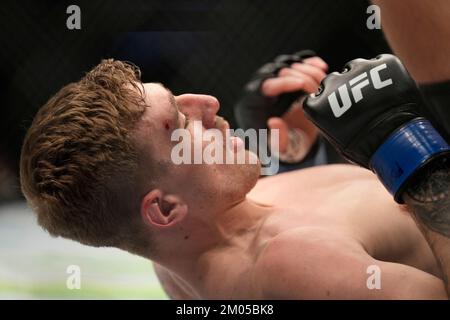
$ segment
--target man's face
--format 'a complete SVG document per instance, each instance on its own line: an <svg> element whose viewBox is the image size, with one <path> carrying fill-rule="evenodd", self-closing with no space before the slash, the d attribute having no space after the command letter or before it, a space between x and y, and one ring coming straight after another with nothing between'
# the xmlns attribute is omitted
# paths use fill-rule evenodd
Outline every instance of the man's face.
<svg viewBox="0 0 450 320"><path fill-rule="evenodd" d="M190 206L218 206L223 209L245 198L246 194L253 188L259 176L260 166L257 156L253 153L246 151L241 140L230 138L224 133L229 127L228 122L216 115L220 106L216 98L206 95L187 94L175 96L167 89L160 84L152 83L144 84L145 99L147 106L137 131L138 141L144 146L144 150L157 165L154 170L163 169L156 186L165 192L179 194ZM177 164L173 159L173 148L181 143L179 139L173 139L172 135L175 129L184 129L184 135L188 137L191 145L191 163ZM203 153L208 146L210 151L212 146L217 146L222 149L213 151L222 153L221 162L210 164L206 164L203 158L200 164L194 164L194 152ZM218 144L211 144L214 140L204 139L206 133L212 133L213 129L220 130L222 142ZM238 159L245 159L245 164L238 164ZM227 157L234 160L231 164L226 162Z"/></svg>

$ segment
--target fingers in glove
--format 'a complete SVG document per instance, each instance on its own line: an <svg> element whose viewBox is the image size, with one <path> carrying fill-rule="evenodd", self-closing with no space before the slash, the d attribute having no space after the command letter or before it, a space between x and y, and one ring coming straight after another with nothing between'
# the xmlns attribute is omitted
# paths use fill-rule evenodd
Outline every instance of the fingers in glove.
<svg viewBox="0 0 450 320"><path fill-rule="evenodd" d="M303 59L303 63L315 66L321 69L322 71L327 72L328 70L328 66L326 62L324 60L317 56L314 57Z"/></svg>
<svg viewBox="0 0 450 320"><path fill-rule="evenodd" d="M285 77L270 78L264 81L261 89L264 95L271 97L279 95L283 93L299 91L302 90L308 93L312 93L316 92L318 88L318 84L314 81L310 79L291 76L283 76Z"/></svg>
<svg viewBox="0 0 450 320"><path fill-rule="evenodd" d="M296 77L300 79L302 79L315 85L316 89L313 92L317 91L318 86L320 85L320 81L317 81L315 78L308 74L304 72L297 70L293 68L285 68L281 69L278 75L280 77L285 77L289 76ZM311 92L306 92L309 93L313 93Z"/></svg>
<svg viewBox="0 0 450 320"><path fill-rule="evenodd" d="M325 78L326 74L322 69L313 65L308 64L304 63L295 63L291 65L291 68L295 70L304 74L306 74L313 78L318 84Z"/></svg>

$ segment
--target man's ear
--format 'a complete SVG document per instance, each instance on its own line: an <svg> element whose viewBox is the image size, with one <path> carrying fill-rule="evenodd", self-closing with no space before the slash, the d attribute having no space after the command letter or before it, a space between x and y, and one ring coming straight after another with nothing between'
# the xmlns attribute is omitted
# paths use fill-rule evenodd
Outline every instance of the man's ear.
<svg viewBox="0 0 450 320"><path fill-rule="evenodd" d="M146 194L142 200L141 205L141 216L144 222L148 225L160 228L163 227L170 227L183 219L186 215L188 211L187 205L178 197L174 195L164 195L159 189L155 189Z"/></svg>

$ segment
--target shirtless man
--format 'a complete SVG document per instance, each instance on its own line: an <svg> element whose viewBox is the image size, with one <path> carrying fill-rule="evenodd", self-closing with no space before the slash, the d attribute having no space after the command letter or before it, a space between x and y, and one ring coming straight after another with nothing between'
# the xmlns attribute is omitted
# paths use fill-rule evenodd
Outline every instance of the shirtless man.
<svg viewBox="0 0 450 320"><path fill-rule="evenodd" d="M157 261L157 271L170 296L174 298L261 299L269 298L288 299L354 298L359 299L381 298L392 299L429 298L446 298L445 291L435 259L428 245L405 209L395 203L373 174L366 170L349 165L336 165L309 169L258 180L258 167L244 167L222 172L230 179L227 184L233 187L232 193L225 187L229 197L202 197L200 207L193 207L198 220L194 223L183 223L163 240L167 257ZM374 265L380 268L383 277L381 290L369 290L367 286L368 268ZM205 182L212 193L222 194L224 187L209 180ZM181 95L180 109L189 114L183 107L184 101ZM197 101L199 105L207 106L207 102ZM185 232L178 234L178 241L174 240L181 229Z"/></svg>
<svg viewBox="0 0 450 320"><path fill-rule="evenodd" d="M240 204L221 214L220 218L210 218L209 223L219 227L221 245L211 245L211 249L201 255L201 259L194 257L185 257L189 262L178 265L184 249L182 240L177 255L160 262L165 268L158 265L157 269L170 298L260 299L436 299L447 298L439 269L428 245L407 212L394 202L373 174L366 170L351 165L331 165L297 171L259 180L255 187ZM381 271L381 289L370 290L367 285L369 266L378 266ZM201 246L211 243L210 237L202 238L198 236L192 246ZM189 272L184 266L193 264L197 266L195 272ZM201 233L202 229L192 228L192 233Z"/></svg>
<svg viewBox="0 0 450 320"><path fill-rule="evenodd" d="M279 234L278 239L289 239L274 249L273 260L267 262L267 270L264 269L260 287L267 288L269 297L285 297L327 298L334 291L336 298L364 298L369 297L398 298L437 297L448 298L444 289L444 282L450 293L448 274L450 270L449 245L449 186L448 181L449 172L448 164L441 168L425 171L423 183L415 190L409 190L405 200L409 207L394 204L369 172L347 166L332 166L310 169L260 180L248 196L276 205L283 200L282 207L297 201L293 208L298 216L287 221L286 234ZM450 46L446 40L450 32L449 15L450 5L446 0L429 3L418 0L403 1L373 0L380 6L384 30L394 50L404 61L416 81L420 84L429 105L423 112L429 115L433 124L448 141L450 120L448 111L450 70L447 62ZM434 271L402 259L407 257L415 251L412 247L401 253L399 239L407 241L414 234L422 245L416 247L427 246L410 218L411 213L439 260L441 272L434 267ZM387 268L392 287L379 290L367 291L361 284L366 278L362 267L371 263ZM273 243L279 244L275 237L260 254L256 265L262 265ZM168 285L183 281L167 271L162 275ZM181 287L171 286L174 296L185 297L187 285ZM428 252L421 261L435 261L430 249L417 251ZM295 220L303 223L295 235ZM307 237L299 234L308 228L310 232ZM287 183L286 187L276 187L276 183ZM390 229L393 224L404 229ZM444 278L443 282L434 277L429 274ZM384 215L388 212L395 213L395 218L391 215ZM316 262L308 264L308 257ZM336 138L331 130L331 138ZM314 214L310 216L304 210ZM352 232L356 228L360 232ZM418 269L429 273L422 273Z"/></svg>
<svg viewBox="0 0 450 320"><path fill-rule="evenodd" d="M233 299L373 299L432 299L447 298L441 275L429 246L407 212L395 202L374 175L367 170L350 165L325 166L258 180L260 171L259 164L219 164L175 165L171 160L171 132L177 128L185 128L192 133L194 120L202 121L204 130L214 128L227 129L227 122L216 115L220 104L211 96L187 94L175 96L160 84L148 83L141 85L133 68L118 61L103 61L79 82L68 85L59 92L39 111L25 138L21 161L21 181L24 194L37 215L39 223L53 235L66 237L93 246L114 246L150 259L158 265L157 270L170 296L174 298ZM378 267L381 274L381 288L368 289L368 269L371 265ZM248 159L256 156L246 151L226 148L223 152L245 152Z"/></svg>

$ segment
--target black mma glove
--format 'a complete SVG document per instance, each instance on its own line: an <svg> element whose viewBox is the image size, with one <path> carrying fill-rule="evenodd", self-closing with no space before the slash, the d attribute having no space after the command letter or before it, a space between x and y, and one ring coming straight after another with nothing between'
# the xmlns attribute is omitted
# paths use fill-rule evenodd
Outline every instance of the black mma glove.
<svg viewBox="0 0 450 320"><path fill-rule="evenodd" d="M446 81L429 84L420 85L419 87L423 95L425 103L424 114L429 115L429 119L442 136L446 139L447 142L450 142L450 80Z"/></svg>
<svg viewBox="0 0 450 320"><path fill-rule="evenodd" d="M296 62L301 62L306 59L317 55L312 50L304 50L291 55L281 55L275 58L273 62L265 64L254 74L252 78L245 86L243 96L234 107L234 112L237 123L239 127L245 130L252 128L257 130L260 129L267 129L267 120L272 117L280 117L289 109L291 105L303 95L306 94L302 91L282 94L275 97L269 97L264 95L261 90L262 83L267 79L273 77L277 77L278 71Z"/></svg>
<svg viewBox="0 0 450 320"><path fill-rule="evenodd" d="M346 158L374 171L398 203L402 202L401 195L408 182L421 167L436 158L450 153L450 147L428 121L420 113L421 97L416 85L398 58L388 53L370 60L360 59L353 60L346 64L343 72L339 73L335 72L327 76L322 82L318 93L307 98L304 103L304 110L307 116L342 154Z"/></svg>

